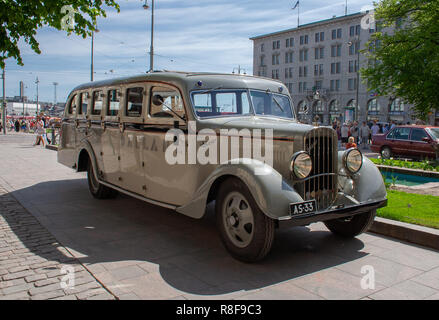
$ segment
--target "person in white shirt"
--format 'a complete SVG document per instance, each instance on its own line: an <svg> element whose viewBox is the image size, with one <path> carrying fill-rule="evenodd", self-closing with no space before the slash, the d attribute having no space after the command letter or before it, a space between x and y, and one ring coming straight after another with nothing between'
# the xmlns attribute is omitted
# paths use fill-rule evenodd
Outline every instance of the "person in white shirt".
<svg viewBox="0 0 439 320"><path fill-rule="evenodd" d="M370 129L367 125L366 122L363 122L362 126L360 128L360 135L362 140L362 144L363 148L367 148L368 146L368 142L370 134Z"/></svg>
<svg viewBox="0 0 439 320"><path fill-rule="evenodd" d="M378 126L376 121L374 121L374 123L372 127L371 128L372 137L380 132L380 127Z"/></svg>

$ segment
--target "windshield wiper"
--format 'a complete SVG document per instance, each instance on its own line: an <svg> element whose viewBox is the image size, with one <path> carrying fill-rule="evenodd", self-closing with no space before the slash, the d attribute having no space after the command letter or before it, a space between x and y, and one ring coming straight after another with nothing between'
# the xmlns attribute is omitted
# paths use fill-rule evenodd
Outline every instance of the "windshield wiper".
<svg viewBox="0 0 439 320"><path fill-rule="evenodd" d="M223 88L222 86L218 86L220 87L204 90L206 91L197 92L197 94L202 94L209 93L213 91L218 90Z"/></svg>
<svg viewBox="0 0 439 320"><path fill-rule="evenodd" d="M272 97L275 102L279 108L284 114L285 111L284 110L278 101L273 94Z"/></svg>
<svg viewBox="0 0 439 320"><path fill-rule="evenodd" d="M177 117L186 123L186 121L184 117L182 117L179 115L170 107L165 103L161 104L168 109L170 111Z"/></svg>

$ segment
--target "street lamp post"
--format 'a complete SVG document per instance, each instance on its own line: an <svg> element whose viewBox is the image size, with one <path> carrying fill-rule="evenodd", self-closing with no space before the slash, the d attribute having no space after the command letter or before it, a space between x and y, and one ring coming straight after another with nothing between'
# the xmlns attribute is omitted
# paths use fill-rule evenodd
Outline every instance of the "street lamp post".
<svg viewBox="0 0 439 320"><path fill-rule="evenodd" d="M151 5L151 38L150 57L150 67L149 72L153 72L154 68L154 7L155 1L153 0L151 0L152 4ZM147 2L149 0L145 0L145 5L144 3L143 7L145 10L149 9L149 6Z"/></svg>
<svg viewBox="0 0 439 320"><path fill-rule="evenodd" d="M5 87L5 68L3 68L2 75L3 89L3 93L2 110L2 121L3 133L6 134L6 104Z"/></svg>
<svg viewBox="0 0 439 320"><path fill-rule="evenodd" d="M57 101L57 93L56 88L59 83L55 82L53 82L54 88L54 105L56 105Z"/></svg>
<svg viewBox="0 0 439 320"><path fill-rule="evenodd" d="M91 44L91 82L95 81L94 80L94 74L93 76L94 70L94 31L92 31Z"/></svg>
<svg viewBox="0 0 439 320"><path fill-rule="evenodd" d="M355 43L351 41L348 42L348 46L350 47L354 46L354 49L357 49L356 71L356 95L355 114L355 120L358 121L359 117L359 91L360 71L360 48L361 44L360 39L359 37L355 42Z"/></svg>
<svg viewBox="0 0 439 320"><path fill-rule="evenodd" d="M36 115L38 115L39 107L39 82L40 82L37 76L35 83L36 83Z"/></svg>

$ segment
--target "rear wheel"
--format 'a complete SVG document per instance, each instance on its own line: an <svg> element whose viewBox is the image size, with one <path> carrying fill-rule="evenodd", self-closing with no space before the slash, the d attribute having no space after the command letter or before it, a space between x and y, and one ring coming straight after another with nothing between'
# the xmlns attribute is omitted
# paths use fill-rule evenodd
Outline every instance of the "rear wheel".
<svg viewBox="0 0 439 320"><path fill-rule="evenodd" d="M93 166L90 159L88 159L87 172L87 176L90 193L96 198L99 199L107 199L114 198L117 196L118 192L115 190L106 186L102 185L96 178L94 174Z"/></svg>
<svg viewBox="0 0 439 320"><path fill-rule="evenodd" d="M241 261L248 262L254 262L262 259L267 255L271 248L274 238L274 234L275 224L273 220L265 215L259 208L250 192L244 183L240 180L236 178L230 178L223 182L220 188L216 202L216 219L222 241L226 248L233 257Z"/></svg>
<svg viewBox="0 0 439 320"><path fill-rule="evenodd" d="M387 159L389 159L391 157L392 153L390 148L388 147L383 147L381 151L381 154L382 158Z"/></svg>
<svg viewBox="0 0 439 320"><path fill-rule="evenodd" d="M376 209L368 212L362 213L349 218L337 219L324 222L326 226L332 233L345 237L354 237L358 235L367 231L371 226L373 222L376 215Z"/></svg>

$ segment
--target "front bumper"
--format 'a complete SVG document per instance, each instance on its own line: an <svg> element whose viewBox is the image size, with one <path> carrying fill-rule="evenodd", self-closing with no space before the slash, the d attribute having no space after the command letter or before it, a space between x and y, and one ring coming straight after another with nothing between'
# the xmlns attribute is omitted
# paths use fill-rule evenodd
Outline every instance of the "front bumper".
<svg viewBox="0 0 439 320"><path fill-rule="evenodd" d="M288 220L288 224L292 226L301 226L308 225L315 222L320 222L337 219L350 217L359 214L371 211L383 207L387 206L387 199L376 201L372 201L355 205L341 205L333 207L328 210L322 211L306 216L293 217L289 216L282 218L278 220Z"/></svg>

